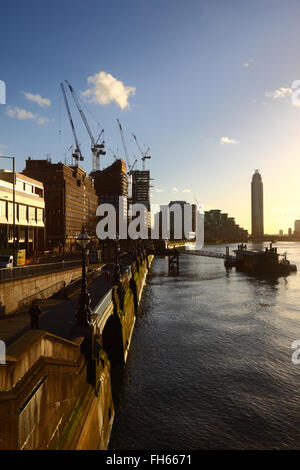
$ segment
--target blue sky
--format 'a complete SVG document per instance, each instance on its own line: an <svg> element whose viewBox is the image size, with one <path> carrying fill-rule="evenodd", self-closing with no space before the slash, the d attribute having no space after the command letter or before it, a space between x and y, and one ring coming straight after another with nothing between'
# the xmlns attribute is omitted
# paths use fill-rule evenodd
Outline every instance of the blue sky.
<svg viewBox="0 0 300 470"><path fill-rule="evenodd" d="M263 0L247 2L225 0L128 0L124 1L64 0L18 0L1 4L0 55L0 79L6 82L7 90L6 105L0 105L0 154L17 156L17 170L23 170L27 156L43 158L50 153L53 162L64 161L64 151L74 142L59 85L65 79L70 81L78 95L89 89L81 98L87 118L95 135L104 127L107 152L101 163L102 168L114 160L108 148L125 158L116 118L121 119L131 162L140 154L130 133L135 133L143 149L150 146L152 158L150 165L153 180L152 201L162 204L175 199L194 201L194 197L208 209L219 208L235 217L239 224L250 230L250 181L255 168L259 168L264 182L266 232L273 232L293 226L294 218L300 218L299 192L300 108L292 103L292 82L300 78L300 66L298 48L300 41L300 1ZM85 159L82 166L88 171L92 170L89 137L69 96L72 113Z"/></svg>

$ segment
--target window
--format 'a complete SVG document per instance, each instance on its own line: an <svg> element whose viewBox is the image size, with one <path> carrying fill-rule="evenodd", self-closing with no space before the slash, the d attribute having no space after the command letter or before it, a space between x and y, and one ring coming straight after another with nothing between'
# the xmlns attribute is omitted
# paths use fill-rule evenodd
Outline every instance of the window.
<svg viewBox="0 0 300 470"><path fill-rule="evenodd" d="M33 193L33 186L30 184L26 183L25 186L25 191L31 193Z"/></svg>
<svg viewBox="0 0 300 470"><path fill-rule="evenodd" d="M19 218L20 222L21 220L23 221L27 221L27 206L20 204L19 205Z"/></svg>
<svg viewBox="0 0 300 470"><path fill-rule="evenodd" d="M6 217L6 201L0 201L0 217Z"/></svg>
<svg viewBox="0 0 300 470"><path fill-rule="evenodd" d="M28 208L29 210L29 222L36 221L36 211L34 207L30 207Z"/></svg>
<svg viewBox="0 0 300 470"><path fill-rule="evenodd" d="M18 189L24 190L24 183L21 181L17 179L16 182L15 188L16 187Z"/></svg>
<svg viewBox="0 0 300 470"><path fill-rule="evenodd" d="M13 203L9 202L8 205L8 219L12 220L13 218Z"/></svg>
<svg viewBox="0 0 300 470"><path fill-rule="evenodd" d="M43 209L37 208L37 220L38 222L42 222L43 220ZM58 219L57 219L58 221L60 220Z"/></svg>
<svg viewBox="0 0 300 470"><path fill-rule="evenodd" d="M36 194L41 197L43 197L43 189L41 188L35 187L35 194Z"/></svg>

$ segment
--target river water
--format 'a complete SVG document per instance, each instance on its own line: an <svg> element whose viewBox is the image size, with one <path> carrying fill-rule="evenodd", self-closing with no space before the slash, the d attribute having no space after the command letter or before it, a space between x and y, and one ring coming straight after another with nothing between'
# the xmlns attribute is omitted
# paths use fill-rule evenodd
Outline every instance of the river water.
<svg viewBox="0 0 300 470"><path fill-rule="evenodd" d="M169 449L180 450L207 449L291 449L300 447L300 366L292 363L292 342L300 339L300 243L293 242L285 243L281 242L276 244L280 253L287 252L288 259L297 265L298 273L292 273L288 277L270 281L258 279L232 270L226 274L222 260L187 255L180 257L180 276L169 278L167 259L161 258L154 259L143 295L125 370L110 442L110 449ZM225 246L219 245L204 249L225 252Z"/></svg>

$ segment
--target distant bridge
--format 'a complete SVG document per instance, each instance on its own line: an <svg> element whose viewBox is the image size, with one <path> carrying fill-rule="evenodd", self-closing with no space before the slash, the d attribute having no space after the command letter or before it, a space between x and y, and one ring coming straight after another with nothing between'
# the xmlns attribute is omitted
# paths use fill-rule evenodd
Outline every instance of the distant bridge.
<svg viewBox="0 0 300 470"><path fill-rule="evenodd" d="M179 255L186 255L199 256L213 258L221 259L234 263L237 258L233 255L229 255L229 247L226 247L226 253L216 252L204 250L186 250L173 248L167 248L155 250L151 250L150 253L162 256L168 256L169 274L179 274Z"/></svg>
<svg viewBox="0 0 300 470"><path fill-rule="evenodd" d="M224 253L216 252L201 250L183 250L178 252L181 254L188 254L198 256L209 257L214 258L235 260L235 256Z"/></svg>

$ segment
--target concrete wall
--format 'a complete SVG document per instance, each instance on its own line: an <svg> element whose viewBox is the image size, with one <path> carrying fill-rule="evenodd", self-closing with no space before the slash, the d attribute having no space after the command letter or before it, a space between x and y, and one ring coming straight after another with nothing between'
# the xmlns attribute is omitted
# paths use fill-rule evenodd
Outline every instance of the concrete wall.
<svg viewBox="0 0 300 470"><path fill-rule="evenodd" d="M8 348L7 365L0 365L0 449L47 449L106 448L107 446L114 415L110 383L110 364L104 354L100 365L101 385L99 392L101 399L97 399L94 388L87 382L87 364L81 351L84 338L79 338L75 341L68 341L39 330L32 330L25 334Z"/></svg>
<svg viewBox="0 0 300 470"><path fill-rule="evenodd" d="M44 289L48 288L49 286L53 286L53 290L49 289L49 297L61 288L57 285L61 281L65 281L67 286L72 281L80 276L81 276L81 267L77 267L69 270L46 274L30 278L0 283L0 297L1 305L5 305L5 315L13 312L19 308L19 302L28 297L38 293Z"/></svg>
<svg viewBox="0 0 300 470"><path fill-rule="evenodd" d="M32 330L27 332L7 348L6 364L0 364L0 449L77 449L88 450L107 449L115 413L114 408L111 379L111 368L114 362L126 362L136 316L135 295L131 288L133 285L127 273L122 276L122 292L115 286L101 315L94 314L92 326L84 333L76 335L76 328L72 342L40 330ZM151 264L152 255L140 262L138 267L134 262L132 266L132 274L136 287L136 296L140 298L147 274L147 264Z"/></svg>

